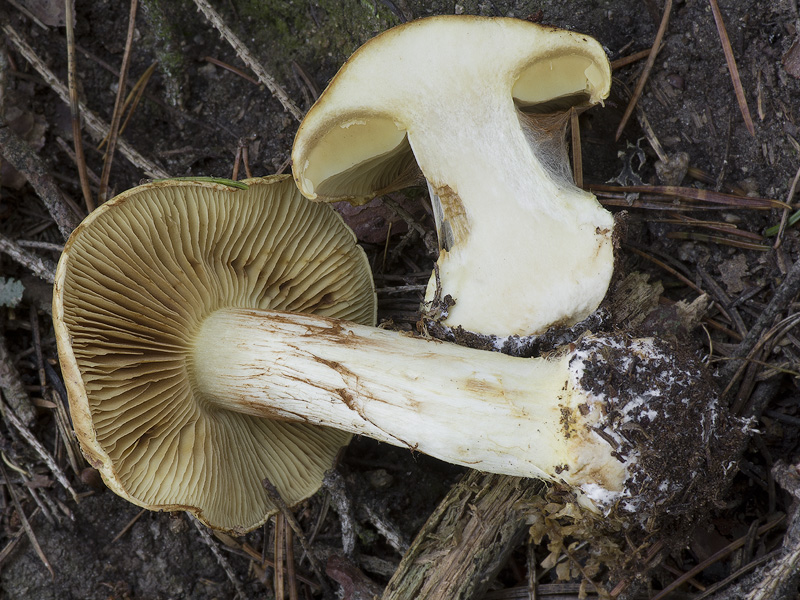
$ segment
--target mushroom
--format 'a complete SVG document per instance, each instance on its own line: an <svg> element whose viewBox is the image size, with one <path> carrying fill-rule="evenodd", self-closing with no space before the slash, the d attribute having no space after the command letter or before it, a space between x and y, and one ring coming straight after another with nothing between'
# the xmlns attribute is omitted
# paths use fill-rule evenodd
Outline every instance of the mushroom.
<svg viewBox="0 0 800 600"><path fill-rule="evenodd" d="M73 425L85 455L114 492L138 505L152 509L193 511L205 524L228 531L245 531L261 525L275 510L261 485L267 477L291 505L314 494L350 433L282 419L271 419L225 409L196 384L203 368L194 362L195 348L204 320L220 308L233 307L307 312L372 325L376 318L376 300L369 265L353 234L330 207L313 204L301 196L289 175L247 180L247 191L218 184L171 180L143 185L121 194L92 213L73 233L60 260L54 291L54 322L62 371L68 392ZM231 350L206 337L207 351L220 357Z"/></svg>
<svg viewBox="0 0 800 600"><path fill-rule="evenodd" d="M621 504L638 518L666 498L720 480L730 455L717 453L717 438L735 440L738 424L725 413L696 367L655 340L589 336L545 358L519 358L373 327L374 297L364 258L350 234L327 207L301 201L287 178L252 181L246 193L211 184L153 184L127 192L91 215L71 236L57 271L54 306L57 339L75 427L85 453L114 491L138 504L152 508L192 510L209 525L239 532L259 525L273 509L259 483L267 476L290 505L314 492L322 472L353 432L477 469L563 483L575 489L583 503L595 511L609 511Z"/></svg>
<svg viewBox="0 0 800 600"><path fill-rule="evenodd" d="M228 410L333 427L482 471L526 477L564 484L576 492L579 502L597 513L619 506L638 517L651 514L650 504L661 505L691 489L707 498L715 497L729 472L742 435L742 424L729 416L698 364L660 340L622 335L587 336L543 358L522 358L320 316L236 308L219 310L207 317L197 335L195 353L196 385L211 402ZM714 489L706 495L697 488Z"/></svg>
<svg viewBox="0 0 800 600"><path fill-rule="evenodd" d="M611 80L609 63L600 44L588 36L516 19L437 15L392 28L361 46L339 71L299 126L292 153L294 176L301 193L316 201L347 200L355 205L413 182L421 169L431 192L440 249L437 277L430 277L426 298L449 295L455 302L443 323L475 332L500 336L540 334L555 325L572 325L592 313L603 300L613 271L613 219L593 195L574 186L566 155L564 133L570 109L583 110L607 97Z"/></svg>

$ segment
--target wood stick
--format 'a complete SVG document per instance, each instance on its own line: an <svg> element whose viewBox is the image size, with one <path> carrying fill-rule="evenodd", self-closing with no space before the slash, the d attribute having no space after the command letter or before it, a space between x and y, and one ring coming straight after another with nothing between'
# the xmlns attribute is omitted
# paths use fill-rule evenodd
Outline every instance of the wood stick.
<svg viewBox="0 0 800 600"><path fill-rule="evenodd" d="M746 98L744 94L738 70L719 6L717 0L709 0L712 12L721 42L726 61L734 88L735 95L747 129L751 136L755 136L754 126Z"/></svg>
<svg viewBox="0 0 800 600"><path fill-rule="evenodd" d="M0 233L0 251L8 254L11 258L31 271L37 276L51 284L54 283L56 266L52 261L40 257L20 247L9 238Z"/></svg>
<svg viewBox="0 0 800 600"><path fill-rule="evenodd" d="M610 62L612 71L617 70L623 67L648 57L652 51L652 47L629 55Z"/></svg>
<svg viewBox="0 0 800 600"><path fill-rule="evenodd" d="M280 512L285 518L288 525L292 528L298 539L315 573L319 579L325 598L332 598L333 594L330 586L324 574L324 570L316 556L312 551L308 541L302 529L289 508L275 487L267 478L261 482L271 501L277 506ZM278 565L276 560L276 570Z"/></svg>
<svg viewBox="0 0 800 600"><path fill-rule="evenodd" d="M729 380L728 387L732 384L747 356L757 344L763 332L770 326L780 313L789 309L793 298L800 292L800 259L791 268L756 321L750 328L747 334L737 347L732 356L733 359L720 369L719 375L722 381Z"/></svg>
<svg viewBox="0 0 800 600"><path fill-rule="evenodd" d="M39 456L51 471L56 479L71 496L76 503L79 502L79 497L67 479L64 473L48 451L14 413L11 409L2 402L0 402L0 413L2 413L3 419L14 428Z"/></svg>
<svg viewBox="0 0 800 600"><path fill-rule="evenodd" d="M285 555L286 567L286 577L288 582L289 600L298 600L298 589L295 565L293 533L291 528L285 528L285 534L286 556Z"/></svg>
<svg viewBox="0 0 800 600"><path fill-rule="evenodd" d="M67 45L69 102L72 121L73 144L82 192L86 206L87 212L91 212L95 206L89 183L87 167L83 150L81 120L77 86L74 31L74 0L65 0L65 18Z"/></svg>
<svg viewBox="0 0 800 600"><path fill-rule="evenodd" d="M195 517L191 516L190 519L198 531L202 539L208 546L218 563L223 569L227 577L234 587L236 592L234 597L243 600L248 597L241 583L235 574L230 564L222 553L205 526L198 521Z"/></svg>
<svg viewBox="0 0 800 600"><path fill-rule="evenodd" d="M130 63L130 57L135 29L136 15L138 0L130 0L129 21L125 47L123 55L115 102L104 161L98 193L98 204L105 203L108 191L108 184L122 116L128 70Z"/></svg>
<svg viewBox="0 0 800 600"><path fill-rule="evenodd" d="M420 531L385 590L382 600L431 600L480 598L527 530L526 517L522 506L535 497L544 485L540 481L471 471L463 480L454 486Z"/></svg>
<svg viewBox="0 0 800 600"><path fill-rule="evenodd" d="M286 520L283 514L280 513L275 516L274 527L274 542L273 553L275 565L273 579L273 593L276 600L283 600L285 596L285 579L284 575L285 557L284 552L285 548L286 530Z"/></svg>
<svg viewBox="0 0 800 600"><path fill-rule="evenodd" d="M43 551L35 535L27 517L26 517L12 485L8 484L6 487L9 493L21 524L26 533L40 560L48 570L52 578L55 579L55 573L52 566ZM8 483L9 479L4 464L0 460L0 474Z"/></svg>
<svg viewBox="0 0 800 600"><path fill-rule="evenodd" d="M652 47L649 55L631 98L615 134L615 141L618 141L640 97L661 46L661 42L666 31L668 25L672 7L672 0L666 0L663 16Z"/></svg>
<svg viewBox="0 0 800 600"><path fill-rule="evenodd" d="M64 239L68 238L70 234L80 221L80 216L70 209L66 200L61 191L47 171L40 157L32 150L28 144L10 129L4 122L0 121L0 154L18 171L23 174L32 186L52 217Z"/></svg>

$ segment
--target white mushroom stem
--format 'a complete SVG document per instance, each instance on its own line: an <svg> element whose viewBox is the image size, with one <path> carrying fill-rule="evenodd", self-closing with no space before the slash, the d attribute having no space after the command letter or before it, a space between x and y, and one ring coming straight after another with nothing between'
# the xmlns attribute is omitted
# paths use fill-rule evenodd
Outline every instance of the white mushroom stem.
<svg viewBox="0 0 800 600"><path fill-rule="evenodd" d="M548 155L558 144L544 144L521 127L521 118L510 95L487 95L481 86L459 90L460 102L447 105L439 114L432 110L409 117L408 139L431 190L441 249L438 264L439 294L448 294L456 301L445 322L479 333L503 335L525 335L542 333L554 324L571 325L589 315L602 302L613 271L613 216L600 206L593 195L576 187L566 176L545 166L548 161L568 169L566 157ZM426 297L430 301L436 293L436 277L431 277ZM483 101L483 112L478 119L467 110ZM542 133L542 138L552 135L563 138L563 128L556 132Z"/></svg>
<svg viewBox="0 0 800 600"><path fill-rule="evenodd" d="M712 422L714 418L698 417L671 385L681 377L690 381L691 375L666 368L665 357L646 339L628 343L613 339L596 338L548 358L529 359L512 357L317 316L242 309L222 309L208 317L197 334L191 368L194 384L212 412L216 406L257 416L313 423L338 428L416 450L453 463L487 471L563 482L583 490L601 506L625 494L639 452L613 424L615 418L622 428L662 427L673 404L690 419ZM598 379L583 376L588 368L610 372L618 368L635 381L640 367L646 379L658 368L658 376L647 382L648 389L621 403L616 396L586 389L584 382ZM603 356L608 350L621 353L616 365L606 365ZM704 406L715 406L713 399L704 399Z"/></svg>
<svg viewBox="0 0 800 600"><path fill-rule="evenodd" d="M345 198L358 203L407 183L411 152L431 189L440 247L439 276L430 280L428 300L438 292L456 300L443 323L483 334L500 336L541 334L554 325L571 325L587 317L602 302L613 271L612 217L591 195L572 184L563 138L564 109L585 109L608 96L611 70L601 45L587 36L511 19L433 17L394 28L368 42L348 60L300 125L293 149L293 169L300 191L314 200Z"/></svg>

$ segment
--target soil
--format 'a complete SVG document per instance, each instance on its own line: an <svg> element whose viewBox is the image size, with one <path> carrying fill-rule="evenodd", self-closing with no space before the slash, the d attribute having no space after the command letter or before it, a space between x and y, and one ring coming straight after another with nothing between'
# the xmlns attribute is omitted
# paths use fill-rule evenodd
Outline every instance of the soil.
<svg viewBox="0 0 800 600"><path fill-rule="evenodd" d="M800 163L800 17L796 0L719 0L756 134L749 134L739 109L709 0L675 0L666 34L633 118L617 143L613 135L644 65L643 59L617 70L610 99L581 116L584 179L588 183L673 184L785 201ZM0 494L0 551L18 537L9 554L0 554L0 599L129 599L232 598L237 593L231 578L190 519L182 514L144 513L126 530L140 509L72 472L56 424L59 379L51 369L42 388L34 340L40 336L44 363L58 368L48 306L51 289L6 254L0 254L0 276L25 285L23 300L7 300L0 289L0 335L37 408L29 429L58 460L81 499L76 503L13 426L0 420L0 443L8 479ZM297 122L265 88L218 63L250 72L190 0L140 0L128 79L134 84L155 60L159 63L122 137L171 176L231 176L237 154L245 156L254 177L286 169ZM527 18L590 34L600 40L612 61L651 47L665 6L658 0L588 0L579 2L501 0L446 2L441 1L232 0L214 3L222 18L304 111L351 53L373 35L411 18L456 13ZM720 370L738 343L738 320L727 320L719 304L736 311L746 331L764 310L791 266L800 258L800 234L789 227L778 250L761 234L780 222L783 210L726 209L685 213L753 233L752 240L669 220L674 216L631 206L623 217L628 233L620 252L622 270L643 272L664 285L664 304L696 300L700 288L715 301L703 326L678 333L682 345ZM791 509L791 497L769 476L773 463L800 461L800 409L797 377L800 342L789 332L778 339L759 367L737 383L737 413L754 417L756 434L744 456L726 503L670 562L672 570L686 570L735 538ZM366 440L355 440L339 464L350 496L374 507L410 541L464 469ZM73 145L70 111L5 36L0 67L0 114L35 150L66 196L83 206L76 166L63 147ZM403 218L379 201L348 215L374 264L382 318L411 330L434 258L421 237L408 235ZM110 122L127 32L129 6L107 0L76 0L77 80L81 99L106 122ZM0 25L10 25L62 81L67 82L66 39L58 1L0 0ZM15 240L63 244L62 238L30 184L4 164L0 194L0 234ZM272 598L272 570L245 553L243 544L271 557L273 529L268 526L235 541L212 538L246 598ZM357 514L360 565L380 589L402 558L377 529ZM335 553L342 548L340 520L321 492L294 510L306 532L322 521L314 543ZM133 187L149 175L117 153L110 178L111 194ZM392 196L429 232L435 230L421 188ZM493 586L498 589L526 585L524 544L515 552ZM784 525L752 542L738 557L739 565L780 547ZM686 153L691 172L657 176L653 135L670 159ZM13 487L52 574L24 533L11 492ZM99 176L103 159L89 133L84 134L87 166ZM721 580L737 567L723 560L702 574L705 585ZM657 590L675 577L659 570L649 582ZM50 262L58 259L58 250L42 247L29 249ZM26 489L37 489L45 507L39 511ZM796 312L796 305L785 305L779 315ZM298 569L313 581L307 562ZM17 468L31 476L26 487Z"/></svg>

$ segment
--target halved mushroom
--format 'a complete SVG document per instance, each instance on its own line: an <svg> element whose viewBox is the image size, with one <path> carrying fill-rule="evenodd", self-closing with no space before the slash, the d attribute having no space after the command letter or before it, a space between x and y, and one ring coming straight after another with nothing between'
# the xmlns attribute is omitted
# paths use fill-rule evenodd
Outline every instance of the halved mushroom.
<svg viewBox="0 0 800 600"><path fill-rule="evenodd" d="M666 346L654 340L629 340L625 336L587 337L551 356L533 359L518 358L372 327L375 305L368 269L352 235L327 207L302 201L287 178L252 182L247 193L209 184L153 184L128 192L92 214L72 235L58 269L54 310L57 338L74 421L83 449L114 491L144 507L191 510L211 526L241 531L260 524L272 510L260 483L267 476L290 504L312 494L338 447L355 432L476 469L561 482L576 488L587 506L607 512L620 505L637 519L669 499L722 481L740 425L727 414L690 360L677 360Z"/></svg>
<svg viewBox="0 0 800 600"><path fill-rule="evenodd" d="M438 292L456 300L444 323L480 333L502 336L540 334L553 325L571 325L592 313L604 298L613 270L612 216L600 206L593 195L574 186L565 150L564 130L569 108L586 109L607 97L611 80L609 64L601 45L588 36L516 19L442 16L415 21L393 28L366 43L346 62L299 126L292 153L294 176L301 191L311 199L364 202L377 195L406 186L422 171L431 192L440 248L438 263L440 291L433 276L426 293L429 300Z"/></svg>
<svg viewBox="0 0 800 600"><path fill-rule="evenodd" d="M115 493L150 509L193 511L207 525L231 531L249 530L264 522L274 510L260 482L267 476L290 505L312 495L351 434L329 428L227 410L197 384L204 371L195 361L196 344L204 321L217 310L232 307L306 312L373 325L376 318L376 301L369 264L351 232L330 208L309 202L298 193L290 176L247 180L247 191L211 183L168 181L143 185L121 194L91 214L73 233L61 258L55 282L54 320L61 365L68 391L73 424L85 455ZM221 357L235 350L205 338L206 351Z"/></svg>

